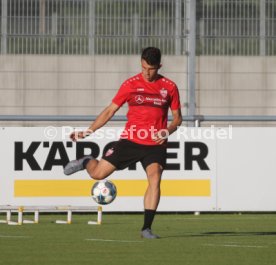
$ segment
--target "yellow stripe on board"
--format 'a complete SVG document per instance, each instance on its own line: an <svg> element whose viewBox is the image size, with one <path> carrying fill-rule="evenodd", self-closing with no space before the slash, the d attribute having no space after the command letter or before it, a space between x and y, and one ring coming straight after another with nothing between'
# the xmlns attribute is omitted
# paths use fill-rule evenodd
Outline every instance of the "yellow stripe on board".
<svg viewBox="0 0 276 265"><path fill-rule="evenodd" d="M74 197L83 197L90 196L90 190L95 181L91 180L14 180L14 197L63 197L67 196ZM162 180L161 185L161 190L162 196L211 196L211 180ZM118 196L143 196L147 186L147 180L112 180L117 188Z"/></svg>

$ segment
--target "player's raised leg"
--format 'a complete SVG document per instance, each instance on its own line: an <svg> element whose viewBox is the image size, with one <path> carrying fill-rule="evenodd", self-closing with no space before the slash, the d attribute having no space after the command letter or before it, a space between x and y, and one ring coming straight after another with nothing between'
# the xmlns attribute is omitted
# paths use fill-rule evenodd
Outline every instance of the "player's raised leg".
<svg viewBox="0 0 276 265"><path fill-rule="evenodd" d="M64 174L66 175L70 175L79 171L82 170L86 169L91 178L98 180L104 179L116 170L116 167L109 162L103 159L99 161L91 156L84 156L83 158L76 160L71 161L65 166L64 170Z"/></svg>
<svg viewBox="0 0 276 265"><path fill-rule="evenodd" d="M86 164L91 160L96 160L91 156L84 156L82 158L70 161L65 167L64 170L64 174L66 175L70 175L86 168Z"/></svg>
<svg viewBox="0 0 276 265"><path fill-rule="evenodd" d="M89 161L86 166L86 169L91 178L95 179L96 180L100 180L104 179L114 172L116 169L116 167L105 159L101 159L100 161L94 159Z"/></svg>

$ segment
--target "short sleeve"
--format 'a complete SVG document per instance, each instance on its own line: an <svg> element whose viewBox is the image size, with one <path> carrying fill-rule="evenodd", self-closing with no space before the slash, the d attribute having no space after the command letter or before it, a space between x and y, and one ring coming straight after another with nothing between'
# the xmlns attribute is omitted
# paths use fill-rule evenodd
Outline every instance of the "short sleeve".
<svg viewBox="0 0 276 265"><path fill-rule="evenodd" d="M126 82L122 84L117 93L113 99L112 102L119 106L120 107L127 101L129 94L129 86L127 82Z"/></svg>
<svg viewBox="0 0 276 265"><path fill-rule="evenodd" d="M176 110L181 108L179 93L179 91L176 85L173 88L171 95L171 99L170 106L171 110Z"/></svg>

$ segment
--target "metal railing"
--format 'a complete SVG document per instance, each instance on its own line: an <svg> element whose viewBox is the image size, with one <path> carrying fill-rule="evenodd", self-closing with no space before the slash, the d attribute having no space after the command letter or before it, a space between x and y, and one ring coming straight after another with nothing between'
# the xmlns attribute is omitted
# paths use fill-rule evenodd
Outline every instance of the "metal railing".
<svg viewBox="0 0 276 265"><path fill-rule="evenodd" d="M164 54L184 54L188 51L186 41L189 30L187 26L189 19L189 6L196 1L185 0L48 0L0 0L1 16L1 54L18 54L139 54L142 47L153 45L161 48ZM198 0L195 5L196 13L197 55L276 55L276 5L275 0Z"/></svg>
<svg viewBox="0 0 276 265"><path fill-rule="evenodd" d="M185 0L166 1L162 0L154 0L150 1L142 0L48 0L12 0L14 1L1 0L2 6L2 53L19 54L133 54L139 54L144 46L157 46L161 48L164 54L178 54L185 51L185 44L183 40L185 36Z"/></svg>
<svg viewBox="0 0 276 265"><path fill-rule="evenodd" d="M222 115L194 115L192 116L183 116L183 122L189 122L190 126L192 122L194 127L200 127L202 122L276 122L276 115L257 115L259 116L253 115L246 116L240 115L234 115L230 116ZM37 121L41 122L45 121L54 122L67 121L65 122L72 121L93 121L98 117L95 115L0 115L0 121L9 121L7 122L16 121L28 121L37 122ZM116 115L110 120L117 122L123 122L127 121L126 116L122 115ZM168 119L170 121L172 120L172 116L169 116Z"/></svg>
<svg viewBox="0 0 276 265"><path fill-rule="evenodd" d="M201 0L200 3L198 18L198 52L203 55L276 55L276 27L276 2L273 0L260 0L256 1L252 0L223 0L217 1L205 0Z"/></svg>

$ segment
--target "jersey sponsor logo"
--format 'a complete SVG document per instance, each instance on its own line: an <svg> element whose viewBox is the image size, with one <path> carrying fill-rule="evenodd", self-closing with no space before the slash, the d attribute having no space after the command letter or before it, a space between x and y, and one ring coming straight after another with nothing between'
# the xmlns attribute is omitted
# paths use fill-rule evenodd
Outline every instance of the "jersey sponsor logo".
<svg viewBox="0 0 276 265"><path fill-rule="evenodd" d="M168 108L169 104L168 100L167 98L163 98L160 94L152 94L142 93L144 94L131 93L131 95L129 103L130 106L147 106L163 108Z"/></svg>
<svg viewBox="0 0 276 265"><path fill-rule="evenodd" d="M137 88L138 93L140 91L144 91L144 88Z"/></svg>
<svg viewBox="0 0 276 265"><path fill-rule="evenodd" d="M163 87L160 91L161 96L164 98L166 98L168 94L168 91L164 88Z"/></svg>
<svg viewBox="0 0 276 265"><path fill-rule="evenodd" d="M144 101L144 97L141 95L137 95L136 97L135 95L135 100L138 104L142 104Z"/></svg>
<svg viewBox="0 0 276 265"><path fill-rule="evenodd" d="M160 103L160 105L167 103L167 100L166 99L162 99L157 97L153 98L155 97L148 97L147 95L146 100L146 101L150 102L154 102L152 103L156 104L156 102Z"/></svg>

